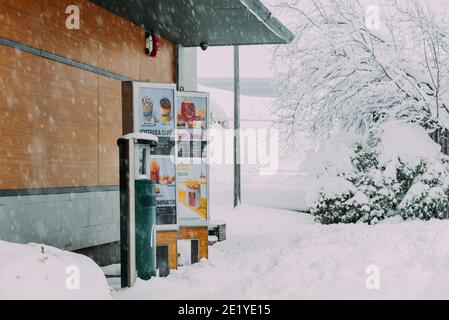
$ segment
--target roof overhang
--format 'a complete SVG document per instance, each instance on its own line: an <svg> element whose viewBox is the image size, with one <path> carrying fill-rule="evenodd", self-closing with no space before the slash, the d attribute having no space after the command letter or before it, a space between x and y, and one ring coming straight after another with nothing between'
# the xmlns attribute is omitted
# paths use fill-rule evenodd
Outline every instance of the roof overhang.
<svg viewBox="0 0 449 320"><path fill-rule="evenodd" d="M137 25L141 26L148 30L159 34L164 38L186 47L196 47L202 43L206 43L211 46L270 44L283 44L291 42L294 36L281 22L272 16L270 11L258 0L132 0L90 0L93 2Z"/></svg>

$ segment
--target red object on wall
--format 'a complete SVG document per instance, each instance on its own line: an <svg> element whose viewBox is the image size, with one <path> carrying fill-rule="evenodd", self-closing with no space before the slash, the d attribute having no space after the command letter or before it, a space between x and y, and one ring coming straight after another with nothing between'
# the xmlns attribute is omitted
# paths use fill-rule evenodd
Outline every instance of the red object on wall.
<svg viewBox="0 0 449 320"><path fill-rule="evenodd" d="M152 57L157 57L158 52L160 48L160 45L161 39L160 35L153 33L147 33L146 53Z"/></svg>

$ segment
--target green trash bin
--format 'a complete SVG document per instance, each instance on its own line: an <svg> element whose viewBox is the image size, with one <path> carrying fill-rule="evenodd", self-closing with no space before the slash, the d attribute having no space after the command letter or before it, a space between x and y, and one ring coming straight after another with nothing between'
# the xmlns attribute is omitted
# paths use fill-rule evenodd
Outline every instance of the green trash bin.
<svg viewBox="0 0 449 320"><path fill-rule="evenodd" d="M144 280L149 280L151 277L156 275L156 238L155 234L156 230L156 191L155 181L149 180L135 180L135 208L136 244L136 262L137 276Z"/></svg>

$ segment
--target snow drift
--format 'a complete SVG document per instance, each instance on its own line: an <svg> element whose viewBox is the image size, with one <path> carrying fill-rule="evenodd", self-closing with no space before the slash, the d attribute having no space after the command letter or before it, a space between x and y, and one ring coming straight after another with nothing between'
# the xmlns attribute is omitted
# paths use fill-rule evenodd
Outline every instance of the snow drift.
<svg viewBox="0 0 449 320"><path fill-rule="evenodd" d="M383 126L383 132L381 135L382 150L379 159L381 163L386 164L390 161L395 159L399 159L415 166L419 160L424 159L437 160L440 154L441 147L432 140L424 128L418 125L395 122L389 122Z"/></svg>
<svg viewBox="0 0 449 320"><path fill-rule="evenodd" d="M18 299L23 300L27 299L40 300L52 299L62 300L85 299L111 299L110 290L102 270L89 257L44 245L36 244L23 245L0 241L0 300Z"/></svg>

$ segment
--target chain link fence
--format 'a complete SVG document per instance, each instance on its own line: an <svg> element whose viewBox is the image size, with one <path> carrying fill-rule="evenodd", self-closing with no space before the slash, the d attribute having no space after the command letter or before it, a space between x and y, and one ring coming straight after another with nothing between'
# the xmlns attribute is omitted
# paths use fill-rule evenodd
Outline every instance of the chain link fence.
<svg viewBox="0 0 449 320"><path fill-rule="evenodd" d="M303 134L297 134L292 137L287 136L281 129L276 121L270 120L261 120L241 119L241 142L242 146L241 161L241 170L242 188L247 184L255 184L270 181L277 181L282 180L293 174L297 174L301 163L307 155L308 150L314 146L315 141ZM232 184L234 180L234 168L232 163L226 164L211 164L211 178L216 182L226 184ZM233 153L233 149L229 150L231 146L227 146L227 152ZM227 127L233 128L233 124L231 121ZM227 129L220 128L223 132Z"/></svg>

